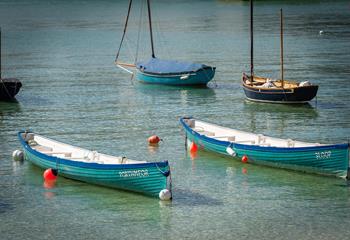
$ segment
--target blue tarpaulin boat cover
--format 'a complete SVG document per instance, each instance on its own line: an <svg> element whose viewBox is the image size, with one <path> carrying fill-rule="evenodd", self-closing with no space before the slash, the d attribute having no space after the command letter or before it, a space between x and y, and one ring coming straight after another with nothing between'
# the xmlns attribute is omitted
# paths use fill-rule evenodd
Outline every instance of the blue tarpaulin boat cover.
<svg viewBox="0 0 350 240"><path fill-rule="evenodd" d="M203 68L209 67L209 66L202 64L187 62L178 61L172 60L163 60L156 58L151 58L148 62L144 61L145 62L139 62L135 65L140 71L153 74L179 74L195 72Z"/></svg>

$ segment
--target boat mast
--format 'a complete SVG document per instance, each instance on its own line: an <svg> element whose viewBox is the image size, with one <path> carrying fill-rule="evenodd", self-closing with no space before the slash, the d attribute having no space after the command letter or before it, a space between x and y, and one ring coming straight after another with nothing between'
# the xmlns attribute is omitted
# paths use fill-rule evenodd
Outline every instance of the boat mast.
<svg viewBox="0 0 350 240"><path fill-rule="evenodd" d="M153 39L152 26L151 15L150 4L150 0L147 0L148 14L149 21L150 35L151 42L152 54L152 58L155 58L154 49Z"/></svg>
<svg viewBox="0 0 350 240"><path fill-rule="evenodd" d="M2 78L1 74L2 76L1 70L2 72L1 65L1 27L0 30L0 80L2 79L1 76Z"/></svg>
<svg viewBox="0 0 350 240"><path fill-rule="evenodd" d="M280 59L281 63L281 85L283 89L284 87L284 77L283 60L283 18L282 7L280 10L280 53L281 57L280 55L281 61Z"/></svg>
<svg viewBox="0 0 350 240"><path fill-rule="evenodd" d="M250 67L250 71L251 81L250 85L253 85L253 54L253 0L250 0L250 38L251 42L250 51L251 58Z"/></svg>

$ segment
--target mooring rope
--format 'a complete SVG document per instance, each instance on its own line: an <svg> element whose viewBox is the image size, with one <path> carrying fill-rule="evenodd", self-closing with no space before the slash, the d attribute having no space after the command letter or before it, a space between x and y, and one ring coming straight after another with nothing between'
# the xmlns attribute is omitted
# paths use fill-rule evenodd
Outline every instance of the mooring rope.
<svg viewBox="0 0 350 240"><path fill-rule="evenodd" d="M170 170L169 170L165 172L161 170L157 164L156 162L155 164L157 168L164 176L168 177L170 174Z"/></svg>

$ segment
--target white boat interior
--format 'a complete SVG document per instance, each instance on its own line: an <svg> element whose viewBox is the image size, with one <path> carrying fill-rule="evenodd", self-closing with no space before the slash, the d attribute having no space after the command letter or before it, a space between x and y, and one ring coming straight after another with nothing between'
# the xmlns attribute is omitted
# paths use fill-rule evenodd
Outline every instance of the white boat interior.
<svg viewBox="0 0 350 240"><path fill-rule="evenodd" d="M191 128L195 131L202 135L205 135L206 137L222 141L228 141L234 143L249 145L253 145L265 147L272 147L295 148L302 147L321 146L327 144L314 143L310 143L289 139L285 139L277 138L266 136L262 134L256 134L223 127L213 124L193 119L184 119L185 123Z"/></svg>
<svg viewBox="0 0 350 240"><path fill-rule="evenodd" d="M49 156L53 156L74 161L104 164L129 164L146 163L146 161L142 161L132 160L125 157L119 157L108 155L78 147L56 141L33 133L22 133L23 139L29 144L31 148L37 151Z"/></svg>

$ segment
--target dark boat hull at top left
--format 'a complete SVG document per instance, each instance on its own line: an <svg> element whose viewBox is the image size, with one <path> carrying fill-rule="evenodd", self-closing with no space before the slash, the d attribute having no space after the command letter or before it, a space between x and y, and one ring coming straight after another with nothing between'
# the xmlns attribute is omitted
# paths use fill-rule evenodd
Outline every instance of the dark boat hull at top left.
<svg viewBox="0 0 350 240"><path fill-rule="evenodd" d="M0 100L10 100L14 99L16 95L19 91L22 86L22 84L18 79L14 78L3 78L5 79L0 79Z"/></svg>
<svg viewBox="0 0 350 240"><path fill-rule="evenodd" d="M14 78L2 78L1 58L1 34L1 27L0 29L0 100L10 100L14 99L16 95L19 91L22 86L22 84L18 79Z"/></svg>

